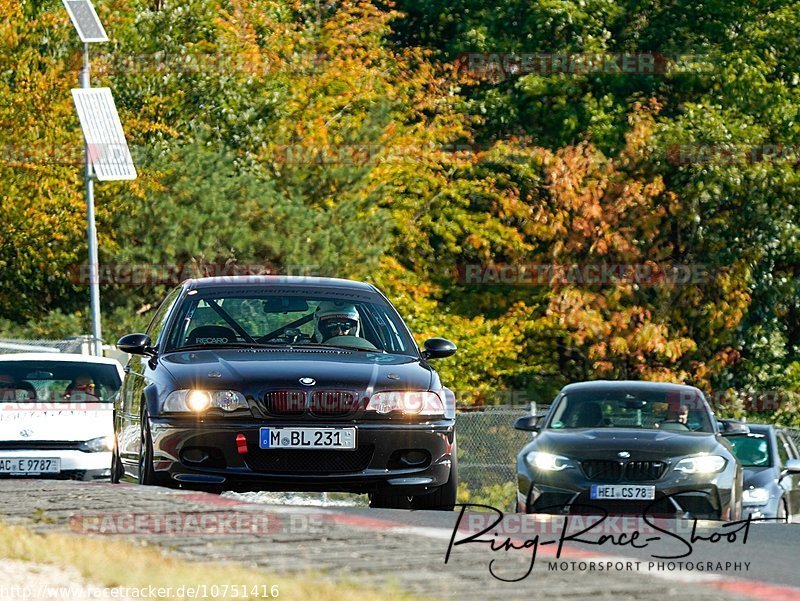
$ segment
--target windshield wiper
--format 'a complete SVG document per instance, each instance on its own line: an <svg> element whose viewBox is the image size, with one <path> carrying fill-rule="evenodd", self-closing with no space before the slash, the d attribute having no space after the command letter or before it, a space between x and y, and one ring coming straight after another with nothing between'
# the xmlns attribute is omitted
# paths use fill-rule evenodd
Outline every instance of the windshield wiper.
<svg viewBox="0 0 800 601"><path fill-rule="evenodd" d="M297 346L310 347L324 349L339 349L360 351L367 352L388 354L385 350L376 348L370 349L358 346L343 345L337 344L312 343L308 344L297 345Z"/></svg>
<svg viewBox="0 0 800 601"><path fill-rule="evenodd" d="M194 344L186 345L169 350L168 352L176 352L188 350L211 350L229 348L286 348L290 345L284 344L274 344L250 342L233 342L231 343L225 343L209 345L207 344Z"/></svg>

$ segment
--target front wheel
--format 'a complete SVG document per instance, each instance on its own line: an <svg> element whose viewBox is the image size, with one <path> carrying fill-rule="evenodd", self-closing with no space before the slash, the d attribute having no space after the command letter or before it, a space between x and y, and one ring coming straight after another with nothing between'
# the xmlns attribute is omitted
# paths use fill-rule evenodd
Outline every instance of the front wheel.
<svg viewBox="0 0 800 601"><path fill-rule="evenodd" d="M110 471L110 481L114 484L118 484L124 475L124 468L119 457L118 452L117 444L115 439L114 449L113 447Z"/></svg>
<svg viewBox="0 0 800 601"><path fill-rule="evenodd" d="M147 486L160 485L166 485L166 483L162 482L156 473L153 467L153 462L154 454L152 438L149 425L149 414L143 400L143 407L140 428L140 435L141 445L139 455L139 469L138 480L139 484Z"/></svg>
<svg viewBox="0 0 800 601"><path fill-rule="evenodd" d="M778 503L778 510L776 518L778 523L791 523L788 513L785 500L781 498Z"/></svg>
<svg viewBox="0 0 800 601"><path fill-rule="evenodd" d="M456 447L454 443L451 458L451 465L449 477L446 483L430 493L413 497L412 504L412 509L421 509L445 511L453 511L457 499L458 477L458 464Z"/></svg>

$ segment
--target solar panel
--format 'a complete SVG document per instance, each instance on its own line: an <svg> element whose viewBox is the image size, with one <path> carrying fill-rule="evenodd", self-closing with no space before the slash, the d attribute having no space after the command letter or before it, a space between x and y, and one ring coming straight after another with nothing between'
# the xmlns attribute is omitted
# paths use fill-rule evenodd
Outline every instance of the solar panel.
<svg viewBox="0 0 800 601"><path fill-rule="evenodd" d="M62 0L65 7L75 28L77 31L82 42L86 43L91 42L107 42L108 38L91 2L88 0Z"/></svg>
<svg viewBox="0 0 800 601"><path fill-rule="evenodd" d="M106 88L81 88L71 90L89 153L89 157L98 180L103 181L136 179L137 175L110 89Z"/></svg>

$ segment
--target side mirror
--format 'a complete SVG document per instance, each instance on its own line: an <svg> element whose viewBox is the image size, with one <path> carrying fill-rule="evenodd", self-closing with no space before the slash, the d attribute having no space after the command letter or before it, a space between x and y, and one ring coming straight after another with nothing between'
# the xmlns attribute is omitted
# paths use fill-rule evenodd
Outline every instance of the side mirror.
<svg viewBox="0 0 800 601"><path fill-rule="evenodd" d="M422 353L423 359L437 359L451 356L456 352L457 348L453 342L442 338L430 338L424 342L424 350Z"/></svg>
<svg viewBox="0 0 800 601"><path fill-rule="evenodd" d="M151 342L150 337L145 334L139 333L132 333L124 336L118 340L117 345L118 349L129 354L154 356L155 352L153 348L149 346Z"/></svg>
<svg viewBox="0 0 800 601"><path fill-rule="evenodd" d="M518 430L531 432L535 432L539 430L538 422L539 422L542 416L532 415L518 417L514 422L513 427Z"/></svg>
<svg viewBox="0 0 800 601"><path fill-rule="evenodd" d="M787 475L791 475L800 474L800 459L788 459L781 473L781 479Z"/></svg>
<svg viewBox="0 0 800 601"><path fill-rule="evenodd" d="M718 421L718 427L722 436L730 436L746 434L750 433L749 427L743 422L733 419L724 419Z"/></svg>

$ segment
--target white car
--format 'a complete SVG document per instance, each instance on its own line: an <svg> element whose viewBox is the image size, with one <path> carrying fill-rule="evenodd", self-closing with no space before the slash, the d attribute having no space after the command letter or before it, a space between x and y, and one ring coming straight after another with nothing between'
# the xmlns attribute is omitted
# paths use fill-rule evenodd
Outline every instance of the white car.
<svg viewBox="0 0 800 601"><path fill-rule="evenodd" d="M113 418L114 401L125 373L117 360L84 355L55 353L22 353L0 355L0 477L48 477L64 479L92 480L109 478L115 440Z"/></svg>

